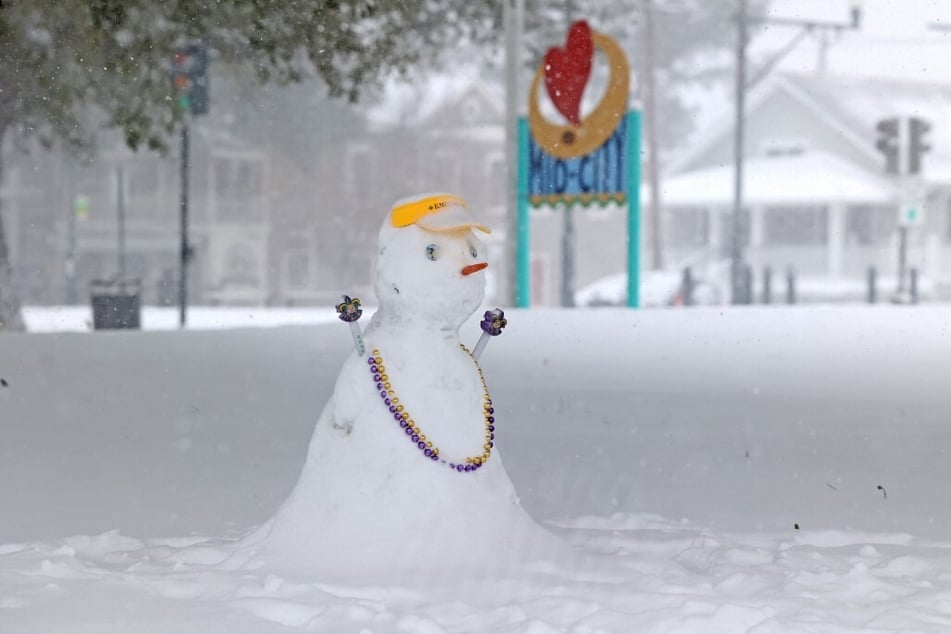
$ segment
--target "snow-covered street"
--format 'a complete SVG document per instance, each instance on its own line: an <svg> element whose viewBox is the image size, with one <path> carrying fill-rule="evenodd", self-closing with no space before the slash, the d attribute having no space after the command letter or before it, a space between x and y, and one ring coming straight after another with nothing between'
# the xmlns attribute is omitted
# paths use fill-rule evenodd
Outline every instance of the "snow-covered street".
<svg viewBox="0 0 951 634"><path fill-rule="evenodd" d="M552 310L511 311L509 329L488 347L482 362L499 416L498 451L527 511L574 547L574 554L504 571L498 578L407 579L405 584L340 584L271 570L232 551L230 541L269 517L296 481L313 427L351 341L342 324L208 331L5 335L0 342L0 451L0 509L0 631L27 634L54 632L525 632L943 632L951 629L951 506L948 414L951 410L951 310L944 307L705 308L682 311ZM474 342L479 331L474 320L461 331Z"/></svg>

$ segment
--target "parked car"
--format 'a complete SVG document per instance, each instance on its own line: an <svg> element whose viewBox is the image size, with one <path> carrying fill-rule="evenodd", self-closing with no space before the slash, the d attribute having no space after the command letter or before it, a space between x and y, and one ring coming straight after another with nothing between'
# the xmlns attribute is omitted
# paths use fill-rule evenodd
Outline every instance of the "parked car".
<svg viewBox="0 0 951 634"><path fill-rule="evenodd" d="M683 274L679 272L659 270L661 271L643 271L640 280L640 307L664 307L685 305L685 295L683 285ZM575 302L577 306L593 307L604 306L625 306L627 302L627 273L623 272L602 278L576 291ZM692 300L696 305L711 305L720 303L722 294L717 286L708 280L694 278Z"/></svg>

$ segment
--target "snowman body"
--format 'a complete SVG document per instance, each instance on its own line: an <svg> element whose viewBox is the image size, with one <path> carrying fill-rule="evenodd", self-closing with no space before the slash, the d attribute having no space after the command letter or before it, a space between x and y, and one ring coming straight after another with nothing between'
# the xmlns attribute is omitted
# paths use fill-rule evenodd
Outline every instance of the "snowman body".
<svg viewBox="0 0 951 634"><path fill-rule="evenodd" d="M490 405L477 362L460 341L459 328L484 299L485 247L468 226L455 226L452 230L435 232L415 225L395 227L390 217L380 231L376 284L379 307L364 334L368 354L351 353L341 369L331 398L317 422L303 470L293 493L259 534L262 556L282 565L308 569L332 577L406 576L450 570L471 575L505 567L527 558L550 537L524 513L493 442ZM417 429L409 434L393 404L399 404ZM459 471L459 466L483 462L477 469Z"/></svg>

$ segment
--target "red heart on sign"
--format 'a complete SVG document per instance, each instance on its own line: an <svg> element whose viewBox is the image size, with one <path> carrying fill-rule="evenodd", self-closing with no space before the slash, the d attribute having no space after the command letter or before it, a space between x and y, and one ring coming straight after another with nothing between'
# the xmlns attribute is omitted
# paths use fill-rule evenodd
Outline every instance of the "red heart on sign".
<svg viewBox="0 0 951 634"><path fill-rule="evenodd" d="M580 109L583 92L589 78L593 61L594 47L590 28L585 20L573 23L569 31L566 46L562 48L552 47L545 55L545 84L549 97L557 110L576 126L581 126Z"/></svg>

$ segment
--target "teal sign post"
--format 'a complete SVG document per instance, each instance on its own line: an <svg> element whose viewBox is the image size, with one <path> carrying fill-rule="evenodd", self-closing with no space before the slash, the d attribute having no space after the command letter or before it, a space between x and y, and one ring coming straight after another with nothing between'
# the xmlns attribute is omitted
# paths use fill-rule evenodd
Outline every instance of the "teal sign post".
<svg viewBox="0 0 951 634"><path fill-rule="evenodd" d="M626 113L624 124L617 128L623 136L612 136L608 143L617 144L611 151L611 163L607 172L598 172L595 179L595 165L608 153L604 148L580 159L566 161L548 156L540 160L536 156L540 148L532 142L526 117L520 118L518 128L517 287L517 305L522 308L531 306L530 242L530 207L539 207L561 201L572 203L579 202L586 207L592 204L626 203L628 208L627 231L627 307L637 308L640 304L640 252L641 116L639 110Z"/></svg>

